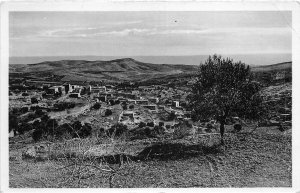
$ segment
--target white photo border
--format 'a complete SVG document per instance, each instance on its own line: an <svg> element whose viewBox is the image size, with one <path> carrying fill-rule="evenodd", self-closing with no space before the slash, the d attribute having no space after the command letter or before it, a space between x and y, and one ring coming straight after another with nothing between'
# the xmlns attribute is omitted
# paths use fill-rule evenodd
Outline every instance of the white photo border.
<svg viewBox="0 0 300 193"><path fill-rule="evenodd" d="M141 192L166 192L181 191L186 193L198 191L205 192L278 192L300 192L300 140L297 138L300 137L300 129L296 128L300 123L300 119L296 119L300 114L299 102L300 90L300 79L296 76L300 71L300 3L296 1L227 1L212 2L202 1L185 1L181 2L175 1L112 1L103 2L91 1L87 2L79 1L66 1L61 2L53 1L46 1L38 2L34 1L4 2L1 3L1 37L0 41L1 45L1 72L1 81L0 79L1 88L0 103L1 113L0 121L1 125L1 136L0 144L1 142L0 158L1 162L0 169L0 190L4 192L27 192L54 191L79 192L86 191L97 192L101 191L110 192L128 192L132 193ZM292 94L293 113L292 148L292 157L293 161L292 170L293 176L291 188L200 188L182 188L178 189L170 188L159 188L155 189L147 188L123 189L33 189L29 188L23 189L17 189L9 188L9 156L8 152L9 146L7 129L8 125L8 89L9 57L9 13L14 11L81 11L79 12L88 11L292 11L292 73L293 80L292 85L293 89Z"/></svg>

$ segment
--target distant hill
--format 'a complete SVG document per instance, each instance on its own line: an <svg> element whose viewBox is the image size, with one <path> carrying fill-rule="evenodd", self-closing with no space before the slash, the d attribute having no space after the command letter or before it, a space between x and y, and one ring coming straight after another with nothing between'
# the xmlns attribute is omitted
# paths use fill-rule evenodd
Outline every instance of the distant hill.
<svg viewBox="0 0 300 193"><path fill-rule="evenodd" d="M33 75L39 78L46 76L50 76L54 75L63 77L60 81L88 81L109 80L113 81L132 80L142 80L150 78L183 73L194 73L198 66L190 65L179 65L161 64L157 64L145 63L137 61L131 58L123 58L107 61L103 61L71 60L47 61L39 63L31 64L24 64L18 65L16 64L10 65L10 73L17 72L28 74L32 77Z"/></svg>
<svg viewBox="0 0 300 193"><path fill-rule="evenodd" d="M98 60L94 61L82 60L70 60L48 61L32 64L10 64L10 74L23 74L28 77L34 78L51 80L53 79L63 81L99 81L103 80L108 81L139 81L165 79L177 79L178 75L183 76L196 73L199 65L190 65L158 64L146 63L135 60L131 58L121 58L123 59L118 59L106 61ZM280 71L284 70L291 72L292 62L285 62L271 65L251 66L251 70L256 73L262 73Z"/></svg>
<svg viewBox="0 0 300 193"><path fill-rule="evenodd" d="M73 60L78 60L101 61L108 61L117 59L122 58L132 58L138 61L146 63L159 64L179 64L194 65L198 65L202 62L203 63L207 59L209 55L205 54L200 55L178 55L176 56L172 55L166 56L168 55L159 56L155 55L149 56L141 56L137 55L127 56L104 56L88 55L66 56L38 56L16 57L12 56L8 59L10 64L29 64L38 63L46 61L50 61ZM287 53L270 53L266 54L266 53L259 54L255 53L256 54L221 54L224 58L229 57L237 61L241 61L247 64L252 65L266 65L278 63L282 62L291 61L292 59L292 55Z"/></svg>
<svg viewBox="0 0 300 193"><path fill-rule="evenodd" d="M264 72L268 71L285 70L291 70L292 68L292 62L285 62L283 63L274 64L270 65L258 66L252 66L251 69L253 72L260 72L258 71Z"/></svg>

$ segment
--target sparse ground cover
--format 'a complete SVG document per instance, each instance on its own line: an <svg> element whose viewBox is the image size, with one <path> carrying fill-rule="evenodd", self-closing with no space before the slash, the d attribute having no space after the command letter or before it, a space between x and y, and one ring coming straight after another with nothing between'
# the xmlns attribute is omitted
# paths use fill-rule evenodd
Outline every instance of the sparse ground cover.
<svg viewBox="0 0 300 193"><path fill-rule="evenodd" d="M84 187L140 188L145 187L208 187L292 187L291 131L281 132L275 127L258 128L252 135L235 134L227 132L225 140L226 146L219 146L219 135L197 135L193 138L175 139L168 138L127 141L123 139L98 139L93 137L80 140L71 140L60 143L50 144L50 158L43 161L22 159L21 155L26 147L26 142L16 143L17 139L10 146L10 187ZM243 132L248 132L253 128L246 128Z"/></svg>

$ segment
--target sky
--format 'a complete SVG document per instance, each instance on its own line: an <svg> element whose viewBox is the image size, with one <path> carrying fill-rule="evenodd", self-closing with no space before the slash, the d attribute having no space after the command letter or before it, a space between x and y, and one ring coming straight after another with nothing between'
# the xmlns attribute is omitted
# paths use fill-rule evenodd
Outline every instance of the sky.
<svg viewBox="0 0 300 193"><path fill-rule="evenodd" d="M82 55L109 56L181 56L185 55L222 54L269 54L286 53L290 54L292 51L292 16L290 11L256 11L248 12L244 11L230 12L226 11L210 12L199 11L195 12L118 12L105 11L107 12L10 12L9 19L9 29L10 57L23 56L21 57L34 56L78 56Z"/></svg>

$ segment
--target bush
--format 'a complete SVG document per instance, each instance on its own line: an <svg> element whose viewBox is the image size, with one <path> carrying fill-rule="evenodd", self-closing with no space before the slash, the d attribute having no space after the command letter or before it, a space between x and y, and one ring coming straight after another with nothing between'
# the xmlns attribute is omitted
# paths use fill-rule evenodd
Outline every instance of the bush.
<svg viewBox="0 0 300 193"><path fill-rule="evenodd" d="M32 133L32 137L35 142L39 141L39 139L40 141L43 135L43 131L41 129L37 129Z"/></svg>
<svg viewBox="0 0 300 193"><path fill-rule="evenodd" d="M161 126L155 126L153 130L154 130L155 134L162 135L160 134L164 134L165 131L163 127Z"/></svg>
<svg viewBox="0 0 300 193"><path fill-rule="evenodd" d="M20 111L22 112L20 113L24 113L28 112L29 108L27 107L22 107Z"/></svg>
<svg viewBox="0 0 300 193"><path fill-rule="evenodd" d="M151 129L148 127L146 127L145 130L145 134L149 137L151 134Z"/></svg>
<svg viewBox="0 0 300 193"><path fill-rule="evenodd" d="M100 128L97 133L97 137L101 137L105 136L105 129L104 128Z"/></svg>
<svg viewBox="0 0 300 193"><path fill-rule="evenodd" d="M63 102L61 103L57 103L53 105L55 109L55 110L60 111L62 111L68 109L74 108L76 106L74 102Z"/></svg>
<svg viewBox="0 0 300 193"><path fill-rule="evenodd" d="M166 128L169 129L171 128L171 125L166 125Z"/></svg>
<svg viewBox="0 0 300 193"><path fill-rule="evenodd" d="M10 114L9 115L9 132L12 130L18 130L18 121L17 116Z"/></svg>
<svg viewBox="0 0 300 193"><path fill-rule="evenodd" d="M67 135L71 135L72 137L72 129L69 124L65 123L64 124L58 127L55 131L55 136L58 138L62 138Z"/></svg>
<svg viewBox="0 0 300 193"><path fill-rule="evenodd" d="M130 105L129 108L130 109L134 109L134 105Z"/></svg>
<svg viewBox="0 0 300 193"><path fill-rule="evenodd" d="M142 128L146 126L146 123L142 122L139 123L139 128Z"/></svg>
<svg viewBox="0 0 300 193"><path fill-rule="evenodd" d="M40 109L38 109L35 111L35 115L40 116L44 115L45 113Z"/></svg>
<svg viewBox="0 0 300 193"><path fill-rule="evenodd" d="M119 123L114 125L109 129L107 131L107 135L111 137L114 136L120 136L126 133L127 133L128 130L126 125L120 124Z"/></svg>
<svg viewBox="0 0 300 193"><path fill-rule="evenodd" d="M164 122L159 122L159 126L163 127L164 126Z"/></svg>
<svg viewBox="0 0 300 193"><path fill-rule="evenodd" d="M148 121L147 126L152 127L154 127L154 122L149 122Z"/></svg>
<svg viewBox="0 0 300 193"><path fill-rule="evenodd" d="M97 102L97 103L94 104L92 108L97 110L101 108L101 104Z"/></svg>
<svg viewBox="0 0 300 193"><path fill-rule="evenodd" d="M38 104L38 102L37 98L31 98L31 103L34 104Z"/></svg>
<svg viewBox="0 0 300 193"><path fill-rule="evenodd" d="M112 115L112 111L110 109L106 109L105 114L105 116L109 116Z"/></svg>
<svg viewBox="0 0 300 193"><path fill-rule="evenodd" d="M168 121L171 121L175 119L176 117L175 113L173 112L171 112L168 117Z"/></svg>
<svg viewBox="0 0 300 193"><path fill-rule="evenodd" d="M41 109L41 107L37 105L35 106L31 106L30 109L32 111L34 111L38 109Z"/></svg>
<svg viewBox="0 0 300 193"><path fill-rule="evenodd" d="M85 123L78 132L78 134L81 138L85 138L91 135L92 128L90 124L86 123Z"/></svg>
<svg viewBox="0 0 300 193"><path fill-rule="evenodd" d="M20 113L20 109L18 108L13 108L11 112L11 114L15 115L19 115Z"/></svg>
<svg viewBox="0 0 300 193"><path fill-rule="evenodd" d="M234 127L234 131L236 132L240 132L242 129L242 125L240 124L235 124Z"/></svg>
<svg viewBox="0 0 300 193"><path fill-rule="evenodd" d="M29 94L27 93L22 93L22 96L29 96Z"/></svg>
<svg viewBox="0 0 300 193"><path fill-rule="evenodd" d="M109 104L112 106L116 104L114 100L110 99L112 100L109 100Z"/></svg>

